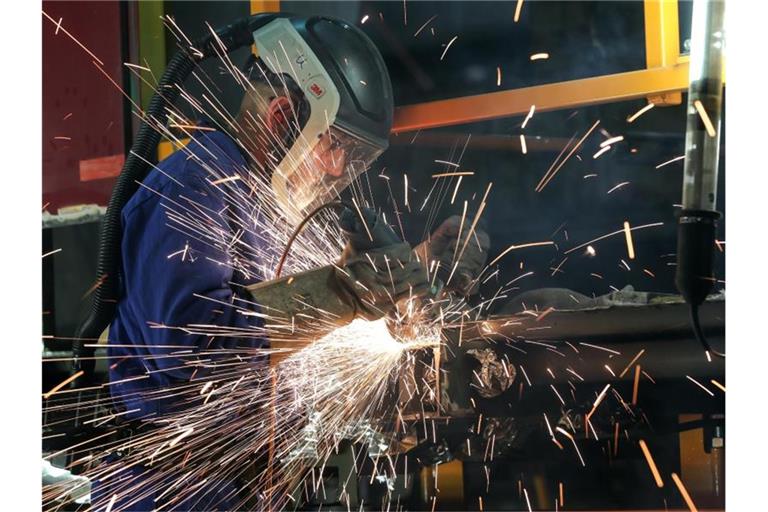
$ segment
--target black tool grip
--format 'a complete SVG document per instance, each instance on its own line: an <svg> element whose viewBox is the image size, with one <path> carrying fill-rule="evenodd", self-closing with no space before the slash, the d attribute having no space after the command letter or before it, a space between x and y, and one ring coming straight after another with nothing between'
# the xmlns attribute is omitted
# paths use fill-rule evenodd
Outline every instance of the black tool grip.
<svg viewBox="0 0 768 512"><path fill-rule="evenodd" d="M713 269L714 259L714 248L717 223L720 213L713 211L691 210L684 210L679 213L678 220L677 264L675 279L676 286L688 303L696 305L702 304L713 287L715 280Z"/></svg>

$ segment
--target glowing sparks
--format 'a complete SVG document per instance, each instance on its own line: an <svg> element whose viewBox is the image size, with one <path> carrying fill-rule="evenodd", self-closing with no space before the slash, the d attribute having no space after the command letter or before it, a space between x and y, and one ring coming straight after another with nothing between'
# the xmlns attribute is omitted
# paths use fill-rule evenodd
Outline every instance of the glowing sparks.
<svg viewBox="0 0 768 512"><path fill-rule="evenodd" d="M610 388L611 384L607 384L598 396L593 404L591 411L586 416L587 420L589 420L605 397L607 392Z"/></svg>
<svg viewBox="0 0 768 512"><path fill-rule="evenodd" d="M550 384L550 386L553 391L561 403L561 405L565 405L565 401L564 400L553 384Z"/></svg>
<svg viewBox="0 0 768 512"><path fill-rule="evenodd" d="M441 62L444 58L448 50L454 42L458 39L458 35L452 38L448 43L445 48L440 58Z"/></svg>
<svg viewBox="0 0 768 512"><path fill-rule="evenodd" d="M632 405L637 405L638 396L639 388L639 380L641 373L641 366L637 365L635 368L635 373L634 378L632 398Z"/></svg>
<svg viewBox="0 0 768 512"><path fill-rule="evenodd" d="M658 165L654 168L658 169L665 166L675 162L678 161L685 159L685 155L680 155L682 156L675 157Z"/></svg>
<svg viewBox="0 0 768 512"><path fill-rule="evenodd" d="M434 15L428 19L414 34L414 37L417 37L420 32L425 28L436 18L437 18L437 15Z"/></svg>
<svg viewBox="0 0 768 512"><path fill-rule="evenodd" d="M713 397L714 397L714 393L698 381L692 377L688 375L686 375L687 380L688 379L699 387L708 394Z"/></svg>
<svg viewBox="0 0 768 512"><path fill-rule="evenodd" d="M644 354L645 350L646 349L641 349L633 358L627 365L620 374L618 377L623 378L626 373L633 364Z"/></svg>
<svg viewBox="0 0 768 512"><path fill-rule="evenodd" d="M635 253L632 235L631 232L631 228L629 222L625 221L623 225L624 226L624 230L626 242L628 256L630 260L635 260Z"/></svg>
<svg viewBox="0 0 768 512"><path fill-rule="evenodd" d="M607 194L611 194L613 192L622 188L630 183L629 181L625 181L627 182L622 182L616 185L609 190L608 190Z"/></svg>
<svg viewBox="0 0 768 512"><path fill-rule="evenodd" d="M627 123L631 123L633 122L642 115L654 107L655 105L654 103L650 103L645 106L632 115L627 118Z"/></svg>
<svg viewBox="0 0 768 512"><path fill-rule="evenodd" d="M71 34L65 29L61 25L61 19L58 23L44 11L41 13L49 20L56 25L56 33L60 30L66 35L82 49L101 66L104 66L104 63L97 57L93 53Z"/></svg>
<svg viewBox="0 0 768 512"><path fill-rule="evenodd" d="M615 350L604 347L597 345L591 344L584 342L580 342L579 345L580 345L592 348L610 353L616 355L621 355L621 353Z"/></svg>
<svg viewBox="0 0 768 512"><path fill-rule="evenodd" d="M228 177L222 178L212 181L210 181L211 185L215 185L214 186L235 181L242 180L241 176L237 175L233 175Z"/></svg>
<svg viewBox="0 0 768 512"><path fill-rule="evenodd" d="M407 174L404 174L404 205L407 209L409 205L408 197L410 195L408 194L409 190L408 182L408 178Z"/></svg>
<svg viewBox="0 0 768 512"><path fill-rule="evenodd" d="M194 428L189 428L180 434L169 443L169 448L173 448L175 446L185 438L192 434L194 432Z"/></svg>
<svg viewBox="0 0 768 512"><path fill-rule="evenodd" d="M556 427L556 431L564 435L570 439L572 443L580 461L583 467L587 467L586 466L585 462L579 450L574 437L568 432L562 428L558 426Z"/></svg>
<svg viewBox="0 0 768 512"><path fill-rule="evenodd" d="M535 110L535 105L531 105L531 106L528 113L525 118L521 126L521 129L525 129L526 126L529 120L533 117Z"/></svg>
<svg viewBox="0 0 768 512"><path fill-rule="evenodd" d="M63 388L67 385L86 373L82 370L80 370L63 381L54 387L49 391L43 395L43 399L47 399Z"/></svg>
<svg viewBox="0 0 768 512"><path fill-rule="evenodd" d="M517 2L513 19L516 24L519 20L521 11L523 3L523 0L517 0Z"/></svg>
<svg viewBox="0 0 768 512"><path fill-rule="evenodd" d="M434 178L440 178L451 177L460 176L458 177L465 176L473 176L475 173L472 171L459 171L457 172L453 172L433 174L431 177Z"/></svg>
<svg viewBox="0 0 768 512"><path fill-rule="evenodd" d="M150 68L131 63L125 62L124 61L123 65L129 68L134 69L139 69L137 70L151 72Z"/></svg>
<svg viewBox="0 0 768 512"><path fill-rule="evenodd" d="M53 250L42 255L42 258L45 258L49 256L57 253L62 251L62 248L58 248L58 249Z"/></svg>
<svg viewBox="0 0 768 512"><path fill-rule="evenodd" d="M113 494L109 502L107 508L106 506L105 512L111 512L112 509L118 497L118 495L117 494Z"/></svg>
<svg viewBox="0 0 768 512"><path fill-rule="evenodd" d="M397 322L411 322L410 317L420 318L406 327L416 332L406 335L387 325L387 321L366 322L358 321L301 350L289 346L300 327L295 318L286 330L288 348L276 346L255 353L236 350L206 350L193 354L189 346L170 346L181 368L217 367L213 377L197 375L181 384L161 389L171 397L194 401L195 405L153 427L150 433L130 441L130 454L118 464L108 464L92 473L95 478L117 476L123 467L150 458L158 476L150 485L157 486L164 496L173 491L186 498L199 490L212 475L232 473L249 462L254 453L270 451L269 476L246 491L265 499L275 509L283 509L279 504L294 500L289 491L302 483L316 492L323 487L321 466L339 447L339 438L354 439L354 444L365 444L365 436L356 432L349 434L351 424L396 419L395 431L406 435L414 423L420 431L423 424L425 438L431 425L431 438L435 441L439 438L435 420L423 411L427 403L439 410L440 369L438 357L424 371L429 375L419 382L409 376L398 381L404 383L403 396L407 395L423 408L414 420L413 411L392 411L384 399L388 385L411 365L417 364L413 351L424 349L439 352L441 326L463 326L473 321L481 333L493 336L495 323L471 320L451 298L441 302L439 320L432 320L432 305L411 299L401 311L398 303ZM262 196L257 184L247 193L240 192L241 185L255 182L246 170L242 175L232 175L231 169L213 169L206 184L217 186L227 199L225 209L238 210L233 221L238 233L222 235L222 212L204 211L191 201L181 205L177 203L167 211L170 223L186 229L185 233L226 252L226 257L214 262L256 279L269 279L273 261L270 255L287 237L281 224L283 217L277 216L277 223L270 217L274 204L258 205L257 211L252 198ZM297 273L325 264L340 251L343 240L330 215L301 236L290 272ZM437 190L438 202L449 199L453 203L462 184L464 194L474 172L460 170L461 155L452 154L434 162L445 166L436 169L452 171L434 174L432 178L459 178L453 182L431 183ZM477 242L475 232L490 190L489 184L474 217L468 215L466 200L459 233L467 235L463 247L455 246L450 279L467 245ZM177 328L188 333L202 334L213 338L221 336L263 337L263 330L236 330L208 324L177 326L153 325L152 328ZM537 192L543 190L598 125L597 120L574 146L575 133L537 186ZM562 395L554 385L550 386L560 405L565 405L564 397L576 399L574 382L585 380L575 370L565 365L546 369L551 376L565 376L570 389L563 384ZM374 466L371 481L393 475L398 455L371 456ZM583 467L585 463L575 440L576 428L552 425L544 414L547 429L554 444L564 450L557 434L566 435L571 441ZM255 247L245 247L241 233L247 229L262 233L276 232L275 242L265 241L270 251ZM560 254L560 249L554 241L541 241L508 246L487 267L497 266L505 256L517 249L551 246ZM598 422L593 426L589 418L606 398L615 396L626 406L616 390L610 396L611 385L606 385L594 402L585 426L598 438ZM362 184L351 185L352 201L369 237L373 238L358 205L369 204ZM166 130L174 127L184 130L201 129L169 111L170 123L155 127L170 139ZM108 500L108 509L132 493L129 481L121 488L119 496L110 492L95 506L102 510ZM287 354L273 369L253 368L253 356L277 358L278 352ZM549 323L555 315L553 308L534 306L536 322ZM630 261L635 258L630 231L663 223L632 228L625 222L623 231L626 238ZM220 302L216 313L230 306L240 314L258 316L241 304ZM409 196L409 176L404 174L403 190L405 208L416 198ZM187 246L167 257L180 256L183 262L197 252ZM639 374L646 374L636 365L632 403L637 401ZM609 234L582 245L587 256L596 257L596 249L591 245ZM522 365L516 364L524 378L518 378L521 397L524 383L532 384ZM44 395L47 399L80 375L74 375ZM547 266L561 260L553 272L560 272L569 257L553 257ZM267 312L257 315L269 322L277 321L279 313ZM502 359L501 364L507 377L514 376L514 367ZM520 128L524 130L536 111L532 104ZM581 343L612 355L622 355L617 350ZM262 207L270 221L256 225L253 217L262 215ZM556 345L538 343L549 351L564 357ZM600 145L606 149L624 138L611 137ZM319 311L317 323L333 322L326 312ZM386 447L391 438L368 443L369 447ZM520 482L520 491L531 511L530 495ZM415 38L435 19L436 15L429 18L414 34ZM429 262L430 275L445 268L434 262ZM615 422L613 453L617 450L619 425ZM149 68L125 63L130 70L151 72ZM564 489L561 481L558 486L560 507L564 505ZM515 12L515 23L519 20L523 0L518 0ZM527 154L526 137L520 133L521 152ZM458 36L454 36L443 49L441 61ZM496 85L501 87L502 71L499 65L496 70ZM181 502L175 496L165 508L173 509ZM502 275L500 266L482 282ZM95 460L107 453L109 448L95 450ZM479 417L476 429L478 433L488 422ZM532 274L532 270L505 284L507 288L521 278ZM133 379L146 379L148 374L110 383L114 385ZM492 461L494 436L486 448ZM499 299L518 286L498 291ZM356 469L361 454L352 449ZM392 183L382 169L381 175L389 188ZM364 24L376 14L363 16L359 24ZM340 501L348 504L349 498L343 490ZM543 59L549 54L536 54L530 60ZM404 486L408 485L407 456ZM472 446L468 438L466 449L471 455ZM596 367L602 375L602 359ZM614 378L614 373L606 363L605 368ZM400 216L396 210L397 220L403 232ZM479 496L479 507L483 508L483 498ZM437 489L437 468L435 468L435 485ZM569 344L577 355L580 350ZM200 365L192 359L199 356ZM487 483L491 479L486 468ZM404 23L407 22L404 2ZM387 471L387 461L393 471ZM436 496L431 507L436 508ZM293 276L286 283L293 284ZM98 416L99 421L109 416ZM252 415L242 413L254 410ZM473 210L476 199L472 196ZM396 184L398 200L400 190Z"/></svg>
<svg viewBox="0 0 768 512"><path fill-rule="evenodd" d="M545 241L541 242L532 242L519 245L511 245L495 258L492 262L486 266L491 267L494 265L502 258L511 251L526 248L544 246L554 245L554 241Z"/></svg>
<svg viewBox="0 0 768 512"><path fill-rule="evenodd" d="M545 60L549 58L549 53L544 52L540 52L540 53L533 54L529 57L531 61L541 60Z"/></svg>
<svg viewBox="0 0 768 512"><path fill-rule="evenodd" d="M593 131L599 125L600 121L598 119L573 147L565 158L561 161L559 161L562 154L568 149L570 142L566 145L537 185L535 190L540 193L554 177L560 169L569 159L574 152L581 146L584 141Z"/></svg>
<svg viewBox="0 0 768 512"><path fill-rule="evenodd" d="M718 388L724 393L726 392L726 389L724 385L713 379L711 379L711 383Z"/></svg>
<svg viewBox="0 0 768 512"><path fill-rule="evenodd" d="M528 496L527 489L523 488L523 490L527 506L529 512L532 512L532 509L530 501Z"/></svg>
<svg viewBox="0 0 768 512"><path fill-rule="evenodd" d="M457 194L463 178L463 176L459 176L455 186L454 189L451 199L450 204L454 204ZM466 201L465 204L466 206Z"/></svg>
<svg viewBox="0 0 768 512"><path fill-rule="evenodd" d="M686 489L682 482L677 474L673 472L671 473L671 477L688 507L690 512L698 512L698 510Z"/></svg>
<svg viewBox="0 0 768 512"><path fill-rule="evenodd" d="M593 159L597 159L598 158L605 153L611 149L610 146L604 146L606 147L601 147L603 148L599 150L593 155Z"/></svg>
<svg viewBox="0 0 768 512"><path fill-rule="evenodd" d="M700 100L694 100L694 106L700 117L705 127L707 133L709 137L715 137L716 133L715 129L703 105Z"/></svg>
<svg viewBox="0 0 768 512"><path fill-rule="evenodd" d="M600 143L600 147L606 147L616 143L624 140L624 136L616 136L608 139Z"/></svg>
<svg viewBox="0 0 768 512"><path fill-rule="evenodd" d="M564 252L564 254L568 254L572 252L580 249L584 247L612 236L623 233L625 231L622 229L597 238L585 243L579 245ZM635 231L643 229L662 226L664 223L660 221L659 223L655 223L638 226L631 228L631 231Z"/></svg>
<svg viewBox="0 0 768 512"><path fill-rule="evenodd" d="M656 484L658 488L664 488L664 483L659 472L654 460L646 443L643 439L639 439L639 444L647 463L650 469Z"/></svg>

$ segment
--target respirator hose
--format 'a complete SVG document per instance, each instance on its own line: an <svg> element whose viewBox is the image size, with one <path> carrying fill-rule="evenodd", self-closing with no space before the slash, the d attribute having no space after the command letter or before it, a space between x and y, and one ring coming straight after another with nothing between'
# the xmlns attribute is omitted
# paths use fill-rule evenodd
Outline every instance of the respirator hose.
<svg viewBox="0 0 768 512"><path fill-rule="evenodd" d="M182 49L175 54L169 63L146 110L139 129L121 172L115 183L101 226L97 270L97 285L89 314L79 328L73 343L73 364L75 371L84 370L84 375L79 381L89 383L93 377L95 348L85 344L96 344L99 337L114 317L119 295L119 280L122 233L121 212L151 168L151 162L156 161L156 149L162 134L151 123L160 124L164 122L167 107L172 107L181 92L181 86L199 63L209 58L252 44L254 30L275 18L276 14L260 14L239 20L228 26L193 43L191 47Z"/></svg>

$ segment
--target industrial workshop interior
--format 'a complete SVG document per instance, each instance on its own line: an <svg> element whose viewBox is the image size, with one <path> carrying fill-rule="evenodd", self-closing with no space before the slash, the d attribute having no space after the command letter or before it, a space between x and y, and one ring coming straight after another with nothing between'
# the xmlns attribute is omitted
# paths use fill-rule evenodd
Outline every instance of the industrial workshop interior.
<svg viewBox="0 0 768 512"><path fill-rule="evenodd" d="M42 210L42 269L34 231L30 272L42 280L42 358L34 361L35 444L41 450L42 480L24 510L63 511L698 511L726 509L726 124L726 39L740 31L726 16L753 3L733 0L512 1L45 1L31 8L42 44L39 81L42 145L32 132L31 161L40 150L42 195L28 198L35 216ZM759 145L735 174L760 173ZM733 343L762 345L758 328ZM36 352L35 324L22 335ZM764 41L747 58L758 68ZM756 388L751 409L763 408ZM22 307L38 311L35 295Z"/></svg>

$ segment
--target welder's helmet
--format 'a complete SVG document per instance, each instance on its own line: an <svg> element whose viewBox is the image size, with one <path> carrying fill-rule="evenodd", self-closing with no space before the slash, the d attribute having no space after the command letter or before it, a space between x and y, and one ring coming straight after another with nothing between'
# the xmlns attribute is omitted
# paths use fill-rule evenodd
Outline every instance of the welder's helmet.
<svg viewBox="0 0 768 512"><path fill-rule="evenodd" d="M300 89L309 108L308 118L272 174L271 182L278 203L287 213L289 219L295 220L312 208L332 199L364 171L387 148L393 113L393 99L391 83L382 57L376 47L360 29L340 20L324 17L302 18L284 14L253 33L259 59L275 75L287 74Z"/></svg>

